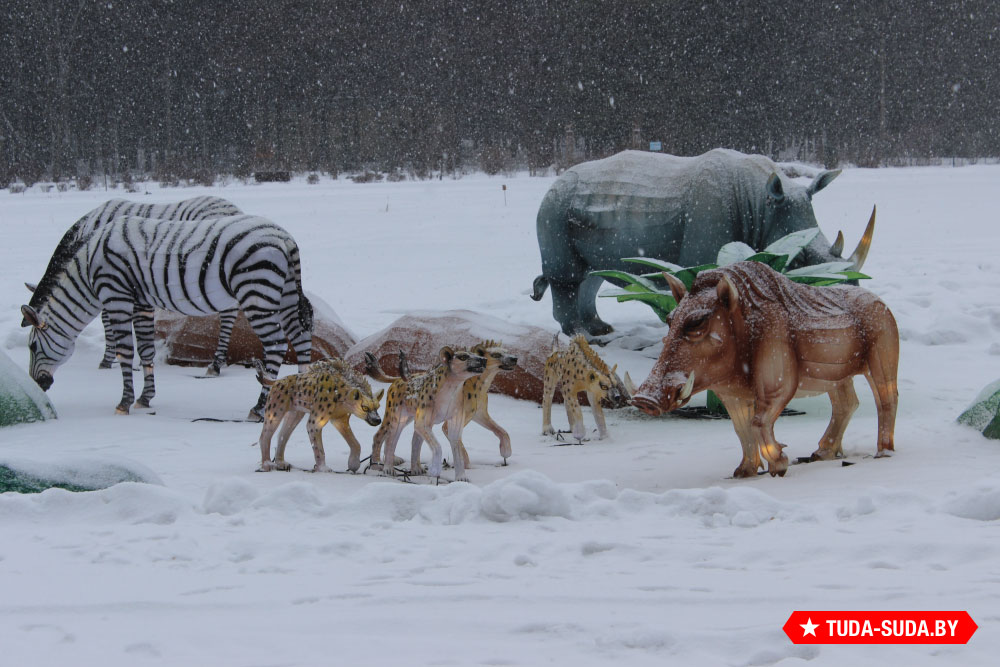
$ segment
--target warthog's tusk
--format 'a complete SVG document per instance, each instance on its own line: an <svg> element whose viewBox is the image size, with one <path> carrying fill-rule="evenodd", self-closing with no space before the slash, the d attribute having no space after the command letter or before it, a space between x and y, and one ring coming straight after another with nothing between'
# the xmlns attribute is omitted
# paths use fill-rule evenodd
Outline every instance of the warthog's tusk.
<svg viewBox="0 0 1000 667"><path fill-rule="evenodd" d="M694 384L695 374L692 370L687 380L687 381L678 394L678 398L681 400L685 400L691 395Z"/></svg>
<svg viewBox="0 0 1000 667"><path fill-rule="evenodd" d="M624 386L630 397L636 395L636 388L628 372L626 372L624 379Z"/></svg>
<svg viewBox="0 0 1000 667"><path fill-rule="evenodd" d="M838 257L842 257L843 250L845 241L842 231L838 231L838 234L835 241L831 247L830 250L831 255Z"/></svg>
<svg viewBox="0 0 1000 667"><path fill-rule="evenodd" d="M853 264L853 270L860 271L867 257L872 240L876 214L876 207L873 205L873 210L869 221L865 231L856 249L849 259Z"/></svg>

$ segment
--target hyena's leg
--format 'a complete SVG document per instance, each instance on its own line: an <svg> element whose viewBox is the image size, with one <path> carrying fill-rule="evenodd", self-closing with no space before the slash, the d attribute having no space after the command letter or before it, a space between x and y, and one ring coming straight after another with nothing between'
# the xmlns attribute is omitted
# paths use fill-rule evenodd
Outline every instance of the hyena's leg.
<svg viewBox="0 0 1000 667"><path fill-rule="evenodd" d="M417 414L414 420L414 424L415 434L419 433L421 437L427 441L432 453L432 457L427 472L430 477L440 478L442 469L443 453L442 448L433 433L432 428L431 415L421 410ZM411 460L411 469L414 463Z"/></svg>
<svg viewBox="0 0 1000 667"><path fill-rule="evenodd" d="M325 452L322 439L322 429L327 424L327 419L325 415L310 414L307 424L308 431L313 450L315 461L313 472L333 472L327 465L325 458Z"/></svg>
<svg viewBox="0 0 1000 667"><path fill-rule="evenodd" d="M360 456L361 446L350 427L349 422L349 417L344 417L333 421L335 427L348 444L350 452L348 462L348 470L355 473L360 467Z"/></svg>
<svg viewBox="0 0 1000 667"><path fill-rule="evenodd" d="M508 432L495 421L489 414L487 410L480 410L472 418L473 421L494 433L499 439L499 450L501 456L504 460L506 466L506 459L512 455L511 440Z"/></svg>
<svg viewBox="0 0 1000 667"><path fill-rule="evenodd" d="M409 421L405 419L396 419L388 430L385 441L384 458L382 469L383 475L396 476L396 471L394 463L395 459L395 448L401 433Z"/></svg>
<svg viewBox="0 0 1000 667"><path fill-rule="evenodd" d="M564 404L571 430L572 435L578 442L582 442L586 433L583 420L582 411L579 401L574 392L564 390L563 395ZM569 383L564 383L565 387Z"/></svg>
<svg viewBox="0 0 1000 667"><path fill-rule="evenodd" d="M426 472L420 460L420 456L422 447L423 439L418 429L414 428L414 432L411 441L410 475L424 475Z"/></svg>
<svg viewBox="0 0 1000 667"><path fill-rule="evenodd" d="M465 460L463 454L463 446L461 440L461 436L465 422L464 416L461 412L447 421L448 429L446 433L451 447L454 461L455 476L454 478L456 482L468 482L469 479L465 471Z"/></svg>
<svg viewBox="0 0 1000 667"><path fill-rule="evenodd" d="M602 397L600 393L593 391L587 391L588 400L592 409L593 415L598 428L599 439L604 439L608 435L604 413L601 403Z"/></svg>
<svg viewBox="0 0 1000 667"><path fill-rule="evenodd" d="M220 328L217 346L213 359L206 371L206 375L214 377L220 375L221 368L226 365L228 349L234 325L239 313L239 309L220 311Z"/></svg>
<svg viewBox="0 0 1000 667"><path fill-rule="evenodd" d="M460 440L459 444L465 468L467 469L471 467L470 459L464 444ZM442 429L446 436L448 436L448 423L447 421L442 424Z"/></svg>
<svg viewBox="0 0 1000 667"><path fill-rule="evenodd" d="M274 468L286 471L291 469L291 465L285 460L285 453L288 441L292 433L305 415L304 411L290 408L291 402L290 397L285 397L280 402L287 412L285 415L279 435L274 460ZM270 407L271 401L269 398L268 407L265 411L265 419L267 419L270 412Z"/></svg>
<svg viewBox="0 0 1000 667"><path fill-rule="evenodd" d="M139 355L142 365L144 380L143 390L139 398L135 403L135 407L142 408L148 408L155 394L155 383L153 367L155 353L154 338L154 321L152 308L144 303L136 306L136 311L133 317L133 326Z"/></svg>
<svg viewBox="0 0 1000 667"><path fill-rule="evenodd" d="M551 417L552 403L558 379L557 374L552 364L547 363L544 370L543 399L542 403L543 435L548 435L556 433L551 423Z"/></svg>
<svg viewBox="0 0 1000 667"><path fill-rule="evenodd" d="M832 407L831 420L817 448L810 457L813 460L830 460L843 455L842 439L849 421L859 405L858 398L855 391L852 376L839 383L828 393Z"/></svg>

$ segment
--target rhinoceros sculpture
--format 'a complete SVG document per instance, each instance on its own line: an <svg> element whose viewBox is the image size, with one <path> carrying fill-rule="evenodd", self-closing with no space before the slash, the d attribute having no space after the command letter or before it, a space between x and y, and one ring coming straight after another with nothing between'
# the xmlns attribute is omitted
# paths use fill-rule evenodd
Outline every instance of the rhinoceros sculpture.
<svg viewBox="0 0 1000 667"><path fill-rule="evenodd" d="M865 375L875 396L878 419L877 457L894 451L894 426L897 407L898 327L888 307L871 292L856 286L815 287L796 283L762 263L749 261L699 273L689 293L680 279L665 273L678 306L671 314L661 356L633 398L633 405L654 416L686 404L694 392L713 389L726 407L742 445L743 457L733 476L755 476L764 455L771 475L784 475L789 462L774 434L774 422L792 397L827 393L832 403L832 418L812 458L822 460L842 456L842 439L849 420L859 403L853 384L854 375Z"/></svg>
<svg viewBox="0 0 1000 667"><path fill-rule="evenodd" d="M553 315L566 334L585 333L595 337L612 332L612 327L597 316L595 298L603 278L588 275L593 270L631 270L622 258L644 256L687 266L714 262L722 245L739 240L759 251L786 234L818 226L811 204L811 196L828 185L841 171L823 171L806 187L791 181L770 158L718 148L696 157L683 157L628 150L602 160L583 163L568 170L555 181L540 205L536 225L543 273L535 279L532 299L540 300L548 286L552 289ZM842 260L843 237L840 233L833 245L820 232L798 257L798 266ZM873 227L871 222L851 260L859 270L867 254Z"/></svg>

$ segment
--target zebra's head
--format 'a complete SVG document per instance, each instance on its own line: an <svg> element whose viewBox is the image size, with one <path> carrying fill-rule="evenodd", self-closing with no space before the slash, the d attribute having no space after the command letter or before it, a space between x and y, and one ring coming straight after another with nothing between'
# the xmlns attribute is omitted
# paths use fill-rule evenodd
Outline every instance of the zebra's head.
<svg viewBox="0 0 1000 667"><path fill-rule="evenodd" d="M43 317L29 305L22 305L21 310L23 317L22 326L30 326L29 339L29 374L44 391L48 390L54 382L53 375L55 369L67 360L71 355L75 346L75 339L65 336L55 327L50 327Z"/></svg>

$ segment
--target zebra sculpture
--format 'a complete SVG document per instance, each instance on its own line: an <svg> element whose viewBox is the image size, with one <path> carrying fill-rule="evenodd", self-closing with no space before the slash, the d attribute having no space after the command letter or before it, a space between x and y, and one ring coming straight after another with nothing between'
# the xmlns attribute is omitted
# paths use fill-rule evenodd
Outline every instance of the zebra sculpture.
<svg viewBox="0 0 1000 667"><path fill-rule="evenodd" d="M83 239L108 222L117 218L131 216L154 219L191 221L239 215L244 212L234 204L223 198L211 196L202 196L168 204L150 204L118 199L110 200L81 217L64 235L49 265L49 269L61 262L58 249L69 247L74 241ZM207 376L218 376L226 360L231 333L238 314L237 309L220 312L220 332L217 346L213 359L206 372ZM102 310L101 317L105 333L105 351L98 368L110 369L116 357L116 345L107 311ZM148 314L136 312L136 327L152 327L154 323L144 321ZM29 303L33 308L38 308L38 303L34 296ZM28 290L34 292L37 286L27 283Z"/></svg>
<svg viewBox="0 0 1000 667"><path fill-rule="evenodd" d="M23 326L29 326L30 375L45 391L53 384L53 371L70 357L78 334L104 308L108 313L123 374L123 395L116 411L126 415L135 396L132 381L133 346L129 326L134 321L139 354L143 366L144 388L135 406L147 408L154 395L152 316L134 320L136 313L149 313L153 307L189 315L200 315L242 309L265 349L265 367L269 377L275 378L285 352L285 337L291 343L302 371L311 360L312 306L302 292L299 250L293 238L283 228L261 217L243 215L196 221L158 220L130 217L112 219L89 235L59 246L29 305L22 306ZM265 386L248 418L259 422L268 393Z"/></svg>

